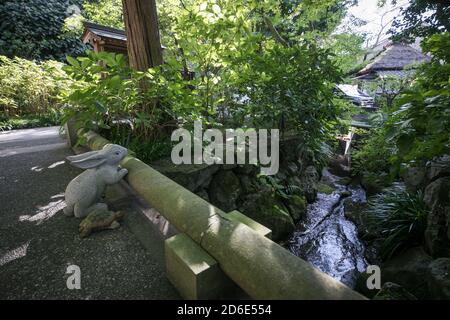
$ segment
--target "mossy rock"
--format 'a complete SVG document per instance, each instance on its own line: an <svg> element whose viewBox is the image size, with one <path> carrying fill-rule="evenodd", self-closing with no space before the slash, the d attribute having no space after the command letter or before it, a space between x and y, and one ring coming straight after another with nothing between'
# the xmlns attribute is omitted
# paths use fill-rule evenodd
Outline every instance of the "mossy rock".
<svg viewBox="0 0 450 320"><path fill-rule="evenodd" d="M373 195L379 193L386 187L390 184L390 180L386 173L374 173L364 172L361 178L361 184L364 188L365 189L368 196Z"/></svg>
<svg viewBox="0 0 450 320"><path fill-rule="evenodd" d="M302 219L306 213L307 206L307 202L304 196L294 195L291 198L285 202L291 216L294 221L295 222L296 222Z"/></svg>
<svg viewBox="0 0 450 320"><path fill-rule="evenodd" d="M332 187L328 185L323 183L319 183L317 187L318 192L321 193L327 194L331 194L335 191Z"/></svg>
<svg viewBox="0 0 450 320"><path fill-rule="evenodd" d="M373 300L417 300L417 298L401 286L395 283L389 282L385 282L379 292L374 296Z"/></svg>
<svg viewBox="0 0 450 320"><path fill-rule="evenodd" d="M273 194L269 191L264 191L256 194L249 194L242 200L242 204L240 208L240 211L252 219L272 230L272 237L274 241L282 240L291 235L295 228L294 222L287 208L281 201L277 200Z"/></svg>

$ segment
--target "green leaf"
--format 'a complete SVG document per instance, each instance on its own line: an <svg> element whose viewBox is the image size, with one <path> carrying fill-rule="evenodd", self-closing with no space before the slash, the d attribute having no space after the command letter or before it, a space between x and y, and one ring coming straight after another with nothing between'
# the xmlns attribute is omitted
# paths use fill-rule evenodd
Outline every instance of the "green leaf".
<svg viewBox="0 0 450 320"><path fill-rule="evenodd" d="M75 59L69 56L66 56L66 59L68 63L72 66L76 68L80 68L80 63Z"/></svg>

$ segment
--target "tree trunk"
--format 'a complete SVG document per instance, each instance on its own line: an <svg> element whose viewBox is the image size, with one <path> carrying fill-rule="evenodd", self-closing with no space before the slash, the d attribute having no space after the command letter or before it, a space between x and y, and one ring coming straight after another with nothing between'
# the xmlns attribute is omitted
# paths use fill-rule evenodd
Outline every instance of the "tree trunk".
<svg viewBox="0 0 450 320"><path fill-rule="evenodd" d="M122 0L125 28L127 36L127 44L130 66L134 69L140 71L145 71L150 68L163 64L162 51L159 32L157 12L155 0Z"/></svg>

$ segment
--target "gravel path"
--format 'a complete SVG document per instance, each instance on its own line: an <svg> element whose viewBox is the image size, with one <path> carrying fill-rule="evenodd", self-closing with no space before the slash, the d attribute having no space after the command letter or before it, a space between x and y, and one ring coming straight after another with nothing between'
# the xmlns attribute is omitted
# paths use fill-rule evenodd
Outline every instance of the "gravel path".
<svg viewBox="0 0 450 320"><path fill-rule="evenodd" d="M86 239L80 239L78 232L79 219L65 217L62 213L65 186L80 172L63 161L66 156L73 154L60 136L57 127L21 130L0 133L0 299L179 299L178 294L165 277L162 250L163 242L155 243L155 252L147 251L130 231L126 223L118 230L95 233ZM69 276L66 272L68 265L78 265L81 271L81 290L69 290L66 285L66 281ZM127 214L134 214L131 209Z"/></svg>

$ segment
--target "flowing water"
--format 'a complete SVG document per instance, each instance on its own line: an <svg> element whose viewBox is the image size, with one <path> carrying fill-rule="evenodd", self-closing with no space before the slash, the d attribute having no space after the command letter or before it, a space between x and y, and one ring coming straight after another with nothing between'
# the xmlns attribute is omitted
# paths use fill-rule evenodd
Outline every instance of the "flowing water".
<svg viewBox="0 0 450 320"><path fill-rule="evenodd" d="M360 202L366 202L366 196L362 187L352 186L347 187L338 183L340 178L332 175L325 169L322 180L335 189L333 193L329 194L319 193L316 201L308 206L307 210L306 219L300 224L290 240L289 245L291 252L309 262L319 269L347 285L351 287L354 287L358 274L364 271L367 265L364 255L364 246L358 237L356 226L344 217L344 198L340 195L344 191L351 191L351 196L345 201Z"/></svg>

